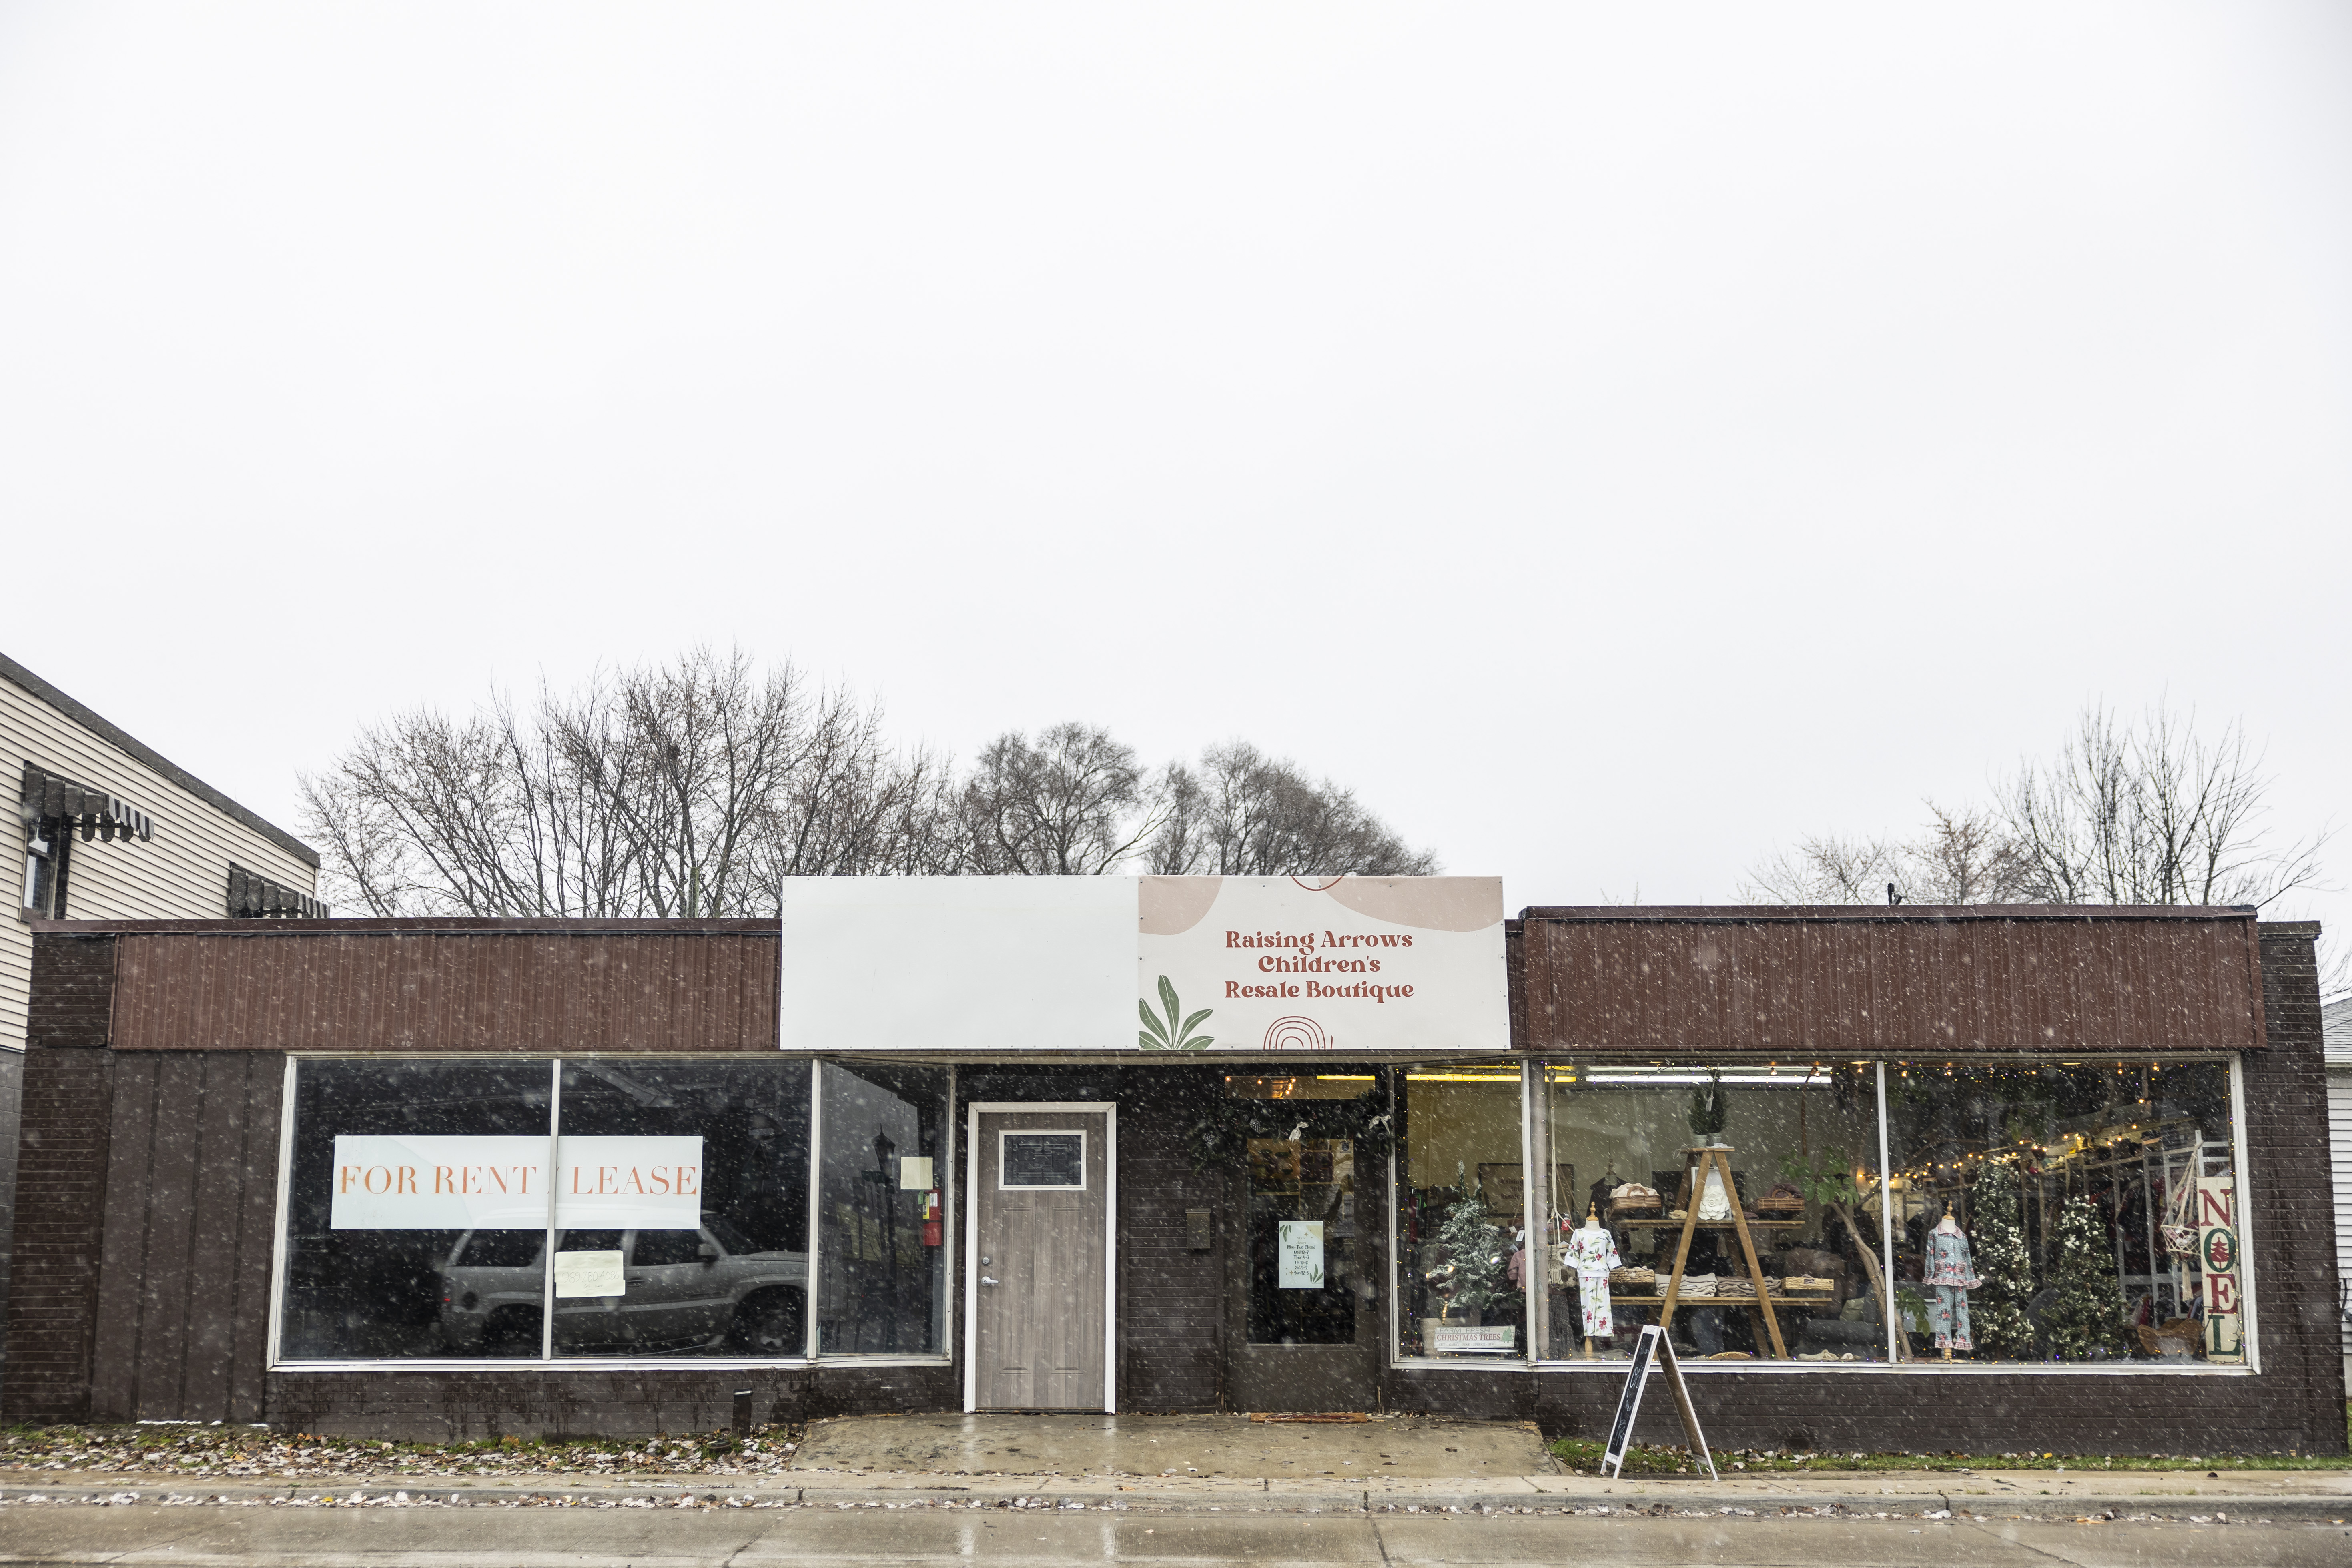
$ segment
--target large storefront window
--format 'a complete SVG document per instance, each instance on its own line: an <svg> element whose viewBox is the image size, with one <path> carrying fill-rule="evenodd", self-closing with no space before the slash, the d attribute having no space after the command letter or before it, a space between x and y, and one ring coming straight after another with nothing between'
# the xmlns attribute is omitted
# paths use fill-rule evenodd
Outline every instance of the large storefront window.
<svg viewBox="0 0 2352 1568"><path fill-rule="evenodd" d="M945 1134L948 1068L814 1066L807 1060L640 1057L493 1061L299 1060L293 1071L278 1360L291 1363L443 1359L793 1359L820 1354L943 1354L946 1345ZM821 1087L828 1122L812 1204L812 1109ZM824 1316L812 1316L812 1278L823 1279Z"/></svg>
<svg viewBox="0 0 2352 1568"><path fill-rule="evenodd" d="M557 1189L558 1257L551 1348L556 1356L694 1357L719 1355L794 1356L803 1353L808 1258L805 1246L809 1068L797 1060L723 1061L652 1058L569 1060L563 1063ZM565 1255L601 1255L611 1268L604 1280L574 1285L564 1277ZM575 1204L587 1221L590 1194L636 1209L608 1215L620 1224L564 1226Z"/></svg>
<svg viewBox="0 0 2352 1568"><path fill-rule="evenodd" d="M1664 1321L1685 1356L1882 1361L1887 1352L1882 1303L1875 1075L1870 1064L1551 1061L1542 1068L1535 1136L1550 1174L1539 1187L1537 1323L1543 1359L1624 1358L1645 1323Z"/></svg>
<svg viewBox="0 0 2352 1568"><path fill-rule="evenodd" d="M493 1212L534 1150L542 1165L551 1128L552 1068L548 1061L330 1061L300 1063L292 1099L292 1150L286 1216L280 1354L286 1360L390 1360L455 1355L539 1356L546 1187ZM478 1282L470 1332L460 1345L449 1338L445 1282L458 1269ZM431 1193L439 1184L486 1189L442 1203Z"/></svg>
<svg viewBox="0 0 2352 1568"><path fill-rule="evenodd" d="M951 1163L947 1144L949 1072L942 1068L862 1062L853 1066L822 1063L822 1154L818 1167L822 1268L817 1301L819 1347L824 1353L881 1355L942 1352L946 1348L948 1286L944 1180Z"/></svg>
<svg viewBox="0 0 2352 1568"><path fill-rule="evenodd" d="M1402 1356L1475 1361L1506 1360L1525 1356L1526 1278L1522 1075L1518 1064L1486 1061L1454 1065L1415 1065L1396 1073L1398 1138L1396 1210L1398 1350Z"/></svg>
<svg viewBox="0 0 2352 1568"><path fill-rule="evenodd" d="M1837 1363L2242 1363L2244 1358L2231 1068L2227 1060L2171 1059L1901 1059L1842 1062L1552 1059L1535 1068L1529 1133L1538 1172L1527 1278L1540 1284L1528 1303L1539 1361L1622 1359L1643 1324L1664 1321L1685 1356Z"/></svg>
<svg viewBox="0 0 2352 1568"><path fill-rule="evenodd" d="M2028 1061L1895 1060L1886 1064L1895 1209L1894 1269L1906 1350L1917 1358L2007 1362L2239 1363L2243 1359L2231 1078L2225 1060L2105 1059Z"/></svg>

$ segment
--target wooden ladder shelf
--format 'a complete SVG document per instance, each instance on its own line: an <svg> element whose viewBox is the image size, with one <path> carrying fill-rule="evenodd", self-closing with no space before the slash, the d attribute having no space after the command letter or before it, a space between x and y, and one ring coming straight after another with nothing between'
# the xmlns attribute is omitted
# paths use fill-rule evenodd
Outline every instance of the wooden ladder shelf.
<svg viewBox="0 0 2352 1568"><path fill-rule="evenodd" d="M1682 1281L1694 1235L1698 1228L1735 1229L1756 1294L1753 1305L1759 1311L1776 1359L1790 1359L1728 1163L1732 1149L1720 1145L1685 1150L1685 1186L1675 1205L1685 1212L1670 1281L1663 1293L1659 1324L1662 1331L1669 1327L1680 1300ZM1699 1220L1699 1205L1710 1169L1717 1173L1731 1213L1728 1222ZM1741 1300L1715 1298L1710 1304L1751 1305Z"/></svg>

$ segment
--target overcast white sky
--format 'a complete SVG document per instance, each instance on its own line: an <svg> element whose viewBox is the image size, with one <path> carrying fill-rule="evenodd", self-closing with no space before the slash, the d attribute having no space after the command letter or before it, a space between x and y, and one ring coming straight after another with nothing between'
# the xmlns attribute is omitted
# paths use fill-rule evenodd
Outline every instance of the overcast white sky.
<svg viewBox="0 0 2352 1568"><path fill-rule="evenodd" d="M294 779L383 712L730 639L881 694L897 731L968 754L992 732L1076 716L1106 722L1156 759L1240 734L1340 778L1454 870L1503 872L1510 903L1727 900L1743 867L1808 830L1902 831L2058 738L2086 697L2135 708L2162 694L2266 742L2282 832L2346 825L2332 874L2352 882L2345 580L2352 435L2352 9L2331 4L1625 6L267 5L0 5L0 489L11 583L0 647L268 817L295 826ZM2282 910L2352 921L2352 893Z"/></svg>

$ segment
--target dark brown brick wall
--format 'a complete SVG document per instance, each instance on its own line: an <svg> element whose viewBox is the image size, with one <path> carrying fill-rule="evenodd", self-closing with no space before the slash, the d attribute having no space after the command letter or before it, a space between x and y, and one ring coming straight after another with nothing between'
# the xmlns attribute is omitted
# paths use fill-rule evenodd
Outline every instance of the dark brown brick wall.
<svg viewBox="0 0 2352 1568"><path fill-rule="evenodd" d="M279 1120L285 1057L245 1052L173 1052L122 1055L115 1065L104 1244L96 1309L90 1414L93 1418L255 1422L263 1419Z"/></svg>
<svg viewBox="0 0 2352 1568"><path fill-rule="evenodd" d="M35 942L32 998L28 1024L5 1369L0 1369L0 1419L68 1420L87 1417L110 1150L113 1056L108 1047L114 953L112 939L37 936Z"/></svg>
<svg viewBox="0 0 2352 1568"><path fill-rule="evenodd" d="M961 1409L961 1373L949 1366L861 1368L831 1363L816 1369L710 1370L642 1372L551 1371L456 1373L383 1371L366 1373L282 1373L270 1375L268 1422L283 1429L421 1441L457 1441L492 1436L637 1436L712 1431L730 1425L734 1390L751 1388L755 1421L803 1419L859 1411L929 1411Z"/></svg>
<svg viewBox="0 0 2352 1568"><path fill-rule="evenodd" d="M1198 1069L1176 1068L1123 1074L1118 1121L1118 1406L1132 1411L1213 1411L1223 1404L1225 1247L1235 1234L1229 1201L1232 1172L1196 1172L1186 1142L1184 1107L1202 1096L1223 1092L1218 1074ZM1184 1212L1192 1206L1211 1209L1214 1244L1206 1253L1188 1249Z"/></svg>
<svg viewBox="0 0 2352 1568"><path fill-rule="evenodd" d="M426 1437L707 1430L729 1420L734 1389L754 1387L758 1417L961 1408L961 1365L715 1371L266 1373L267 1268L274 1217L279 1056L251 1052L112 1052L109 1045L110 938L45 932L36 942L36 998L26 1077L26 1152L16 1233L17 1275L1 1407L9 1418L73 1419L98 1415L261 1420L287 1428ZM1733 1373L1709 1368L1693 1380L1703 1416L1717 1444L1906 1448L2343 1452L2345 1443L2315 978L2310 926L2271 925L2261 931L2268 1047L2243 1058L2252 1175L2245 1201L2263 1372L2256 1376L2104 1373L1953 1375L1923 1399L1917 1379L1890 1386L1887 1373ZM1234 1240L1234 1171L1193 1172L1182 1134L1203 1098L1222 1092L1214 1068L965 1068L963 1100L1114 1100L1119 1102L1120 1405L1129 1410L1202 1410L1223 1405L1224 1250ZM1386 1408L1538 1421L1551 1432L1598 1433L1618 1394L1616 1376L1402 1368L1380 1375ZM1196 1254L1185 1245L1184 1209L1215 1212L1218 1249ZM1656 1390L1643 1418L1645 1436L1672 1435L1670 1403Z"/></svg>
<svg viewBox="0 0 2352 1568"><path fill-rule="evenodd" d="M2000 1451L2034 1447L2075 1452L2346 1452L2346 1393L2336 1337L2336 1275L2314 924L2280 922L2260 927L2266 1049L2242 1057L2250 1189L2242 1203L2259 1336L2259 1375L2036 1372L2011 1376L1969 1373L1935 1384L1927 1400L1916 1380L1888 1384L1892 1373L1769 1374L1706 1372L1693 1378L1693 1394L1715 1445ZM1622 1379L1589 1373L1535 1373L1534 1415L1549 1433L1602 1436ZM1654 1386L1642 1415L1644 1437L1679 1441L1671 1405ZM1467 1411L1481 1394L1440 1387L1430 1373L1427 1408ZM1511 1380L1497 1374L1458 1373L1465 1381L1499 1384Z"/></svg>

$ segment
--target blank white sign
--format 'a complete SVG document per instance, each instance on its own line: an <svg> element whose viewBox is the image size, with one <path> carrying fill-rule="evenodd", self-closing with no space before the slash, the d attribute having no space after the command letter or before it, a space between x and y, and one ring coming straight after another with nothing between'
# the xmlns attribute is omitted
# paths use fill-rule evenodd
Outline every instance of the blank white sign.
<svg viewBox="0 0 2352 1568"><path fill-rule="evenodd" d="M1127 877L814 877L785 879L782 910L780 1046L794 1052L899 1050L940 1052L1109 1051L1132 1048L1137 1028L1138 889Z"/></svg>

